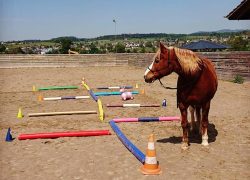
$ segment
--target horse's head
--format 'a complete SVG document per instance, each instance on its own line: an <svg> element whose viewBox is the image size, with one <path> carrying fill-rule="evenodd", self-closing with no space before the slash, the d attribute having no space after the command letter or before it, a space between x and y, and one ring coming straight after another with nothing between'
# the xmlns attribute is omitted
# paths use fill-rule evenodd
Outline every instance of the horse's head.
<svg viewBox="0 0 250 180"><path fill-rule="evenodd" d="M156 80L168 75L173 72L173 62L171 61L173 53L170 52L174 49L165 47L161 42L160 44L160 48L155 55L153 59L153 61L151 65L147 67L147 69L145 72L144 76L145 82L150 83L154 82Z"/></svg>

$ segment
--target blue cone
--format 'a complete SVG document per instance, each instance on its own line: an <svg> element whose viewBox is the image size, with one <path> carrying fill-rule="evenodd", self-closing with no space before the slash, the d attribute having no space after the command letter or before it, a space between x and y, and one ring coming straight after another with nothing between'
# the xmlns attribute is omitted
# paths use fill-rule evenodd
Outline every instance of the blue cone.
<svg viewBox="0 0 250 180"><path fill-rule="evenodd" d="M13 138L10 132L11 131L9 127L8 129L6 137L6 141L9 142L10 142L14 139Z"/></svg>
<svg viewBox="0 0 250 180"><path fill-rule="evenodd" d="M167 102L165 98L162 103L162 106L165 107L167 106Z"/></svg>

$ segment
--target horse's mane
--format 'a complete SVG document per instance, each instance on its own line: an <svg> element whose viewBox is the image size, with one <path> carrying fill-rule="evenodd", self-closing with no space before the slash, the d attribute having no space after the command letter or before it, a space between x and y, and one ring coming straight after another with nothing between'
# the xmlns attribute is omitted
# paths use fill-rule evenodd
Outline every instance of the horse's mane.
<svg viewBox="0 0 250 180"><path fill-rule="evenodd" d="M194 74L201 69L202 59L201 59L193 52L189 50L183 49L178 48L174 47L174 51L176 55L180 65L184 73L187 74L193 75Z"/></svg>

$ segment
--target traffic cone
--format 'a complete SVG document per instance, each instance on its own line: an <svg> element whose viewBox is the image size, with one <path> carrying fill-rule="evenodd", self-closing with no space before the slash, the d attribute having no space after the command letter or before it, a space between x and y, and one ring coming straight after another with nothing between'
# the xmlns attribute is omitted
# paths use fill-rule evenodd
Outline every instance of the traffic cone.
<svg viewBox="0 0 250 180"><path fill-rule="evenodd" d="M17 118L21 119L22 118L23 118L22 112L20 107L17 115Z"/></svg>
<svg viewBox="0 0 250 180"><path fill-rule="evenodd" d="M137 88L139 88L137 82L135 88L139 89Z"/></svg>
<svg viewBox="0 0 250 180"><path fill-rule="evenodd" d="M156 156L156 152L154 144L154 136L152 133L149 137L148 146L146 153L145 161L143 166L140 168L141 172L145 175L159 175L161 173L161 169L157 161Z"/></svg>
<svg viewBox="0 0 250 180"><path fill-rule="evenodd" d="M144 88L141 90L141 94L144 95L145 93L145 89Z"/></svg>
<svg viewBox="0 0 250 180"><path fill-rule="evenodd" d="M32 91L35 92L37 91L35 85L32 86Z"/></svg>
<svg viewBox="0 0 250 180"><path fill-rule="evenodd" d="M10 131L11 131L9 127L6 135L6 140L4 141L10 142L14 139L13 138Z"/></svg>
<svg viewBox="0 0 250 180"><path fill-rule="evenodd" d="M43 96L40 94L38 97L38 101L42 101L43 100Z"/></svg>

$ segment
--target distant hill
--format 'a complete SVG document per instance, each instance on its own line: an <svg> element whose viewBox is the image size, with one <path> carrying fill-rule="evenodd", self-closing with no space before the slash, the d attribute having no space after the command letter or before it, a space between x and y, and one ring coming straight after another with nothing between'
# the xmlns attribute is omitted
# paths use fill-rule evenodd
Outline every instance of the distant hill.
<svg viewBox="0 0 250 180"><path fill-rule="evenodd" d="M238 29L234 30L228 29L220 29L222 30L212 31L200 31L189 34L192 35L203 35L201 34L206 35L217 33L239 33L245 31L250 31L246 29Z"/></svg>
<svg viewBox="0 0 250 180"><path fill-rule="evenodd" d="M72 36L66 36L62 37L59 37L50 39L50 41L57 42L59 42L63 39L67 39L73 41L81 41L86 39L84 38L79 38Z"/></svg>
<svg viewBox="0 0 250 180"><path fill-rule="evenodd" d="M14 41L11 42L31 42L50 41L60 43L62 39L68 39L74 42L80 41L91 40L105 40L124 39L149 39L147 38L157 39L166 38L164 39L172 40L179 39L179 40L184 38L184 39L188 36L209 36L218 34L221 36L236 35L245 31L246 31L250 32L250 29L246 30L242 29L230 30L232 29L221 29L223 30L211 31L200 31L189 34L183 34L163 33L138 33L128 34L110 35L106 35L93 38L80 38L73 36L65 36L61 37L53 38L49 40L32 40Z"/></svg>

